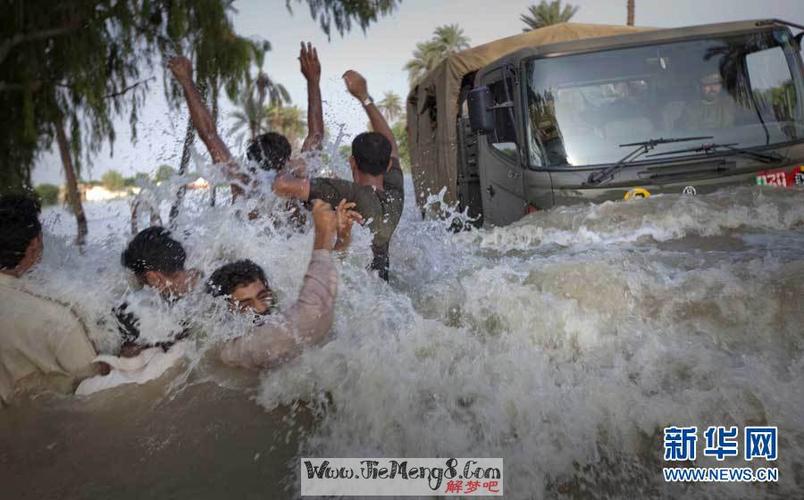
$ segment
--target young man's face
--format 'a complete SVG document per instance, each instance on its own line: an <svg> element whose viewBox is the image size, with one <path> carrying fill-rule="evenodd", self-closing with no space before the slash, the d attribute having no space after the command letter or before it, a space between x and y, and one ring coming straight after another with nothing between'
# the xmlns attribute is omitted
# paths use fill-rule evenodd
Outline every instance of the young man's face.
<svg viewBox="0 0 804 500"><path fill-rule="evenodd" d="M273 292L261 281L257 280L245 285L240 286L234 289L229 300L233 309L239 312L248 312L259 315L265 315L270 313L275 304L275 300Z"/></svg>

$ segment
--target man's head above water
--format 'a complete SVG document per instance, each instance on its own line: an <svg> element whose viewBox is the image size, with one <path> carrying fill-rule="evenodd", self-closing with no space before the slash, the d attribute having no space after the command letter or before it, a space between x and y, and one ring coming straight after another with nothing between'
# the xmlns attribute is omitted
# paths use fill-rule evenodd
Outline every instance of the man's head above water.
<svg viewBox="0 0 804 500"><path fill-rule="evenodd" d="M8 195L0 198L0 272L19 277L40 260L42 252L42 242L41 225L38 218L40 210L40 205L35 199L21 195Z"/></svg>
<svg viewBox="0 0 804 500"><path fill-rule="evenodd" d="M154 226L146 229L138 233L123 252L121 258L122 264L134 273L140 284L157 289L160 293L166 296L182 296L190 290L197 276L197 272L193 270L187 271L184 267L186 256L184 249L180 243L172 238L169 230Z"/></svg>
<svg viewBox="0 0 804 500"><path fill-rule="evenodd" d="M266 171L283 169L290 158L292 149L288 139L284 136L275 132L269 132L260 135L251 141L247 149L247 158L257 163L259 167Z"/></svg>
<svg viewBox="0 0 804 500"><path fill-rule="evenodd" d="M207 281L206 291L216 297L225 296L233 309L242 312L248 311L261 315L270 314L276 305L275 295L268 285L265 275L261 267L250 260L241 260L224 265L217 269Z"/></svg>
<svg viewBox="0 0 804 500"><path fill-rule="evenodd" d="M355 182L360 183L361 177L368 176L376 177L384 175L387 171L390 165L392 146L386 137L376 132L365 132L356 136L352 142L352 153L350 160L353 175Z"/></svg>

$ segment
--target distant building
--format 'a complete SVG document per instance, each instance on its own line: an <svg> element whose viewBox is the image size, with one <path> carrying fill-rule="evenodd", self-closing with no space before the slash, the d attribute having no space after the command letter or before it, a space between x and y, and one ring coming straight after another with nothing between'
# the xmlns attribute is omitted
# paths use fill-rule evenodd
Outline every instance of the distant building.
<svg viewBox="0 0 804 500"><path fill-rule="evenodd" d="M80 183L78 187L79 194L82 202L106 201L114 199L124 198L139 193L140 187L128 187L122 190L111 191L102 186ZM59 190L59 201L63 203L66 202L66 188L62 185Z"/></svg>
<svg viewBox="0 0 804 500"><path fill-rule="evenodd" d="M192 190L201 189L209 189L211 184L202 177L200 177L191 183L187 184L187 188Z"/></svg>

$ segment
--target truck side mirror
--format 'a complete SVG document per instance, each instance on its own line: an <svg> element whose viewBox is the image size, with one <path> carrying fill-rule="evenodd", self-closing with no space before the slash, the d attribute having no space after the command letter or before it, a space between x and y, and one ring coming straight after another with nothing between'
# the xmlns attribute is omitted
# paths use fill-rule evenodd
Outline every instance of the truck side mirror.
<svg viewBox="0 0 804 500"><path fill-rule="evenodd" d="M471 90L468 95L468 107L470 126L473 131L483 134L491 132L494 128L494 120L492 108L494 104L493 98L489 88L486 86L480 86Z"/></svg>

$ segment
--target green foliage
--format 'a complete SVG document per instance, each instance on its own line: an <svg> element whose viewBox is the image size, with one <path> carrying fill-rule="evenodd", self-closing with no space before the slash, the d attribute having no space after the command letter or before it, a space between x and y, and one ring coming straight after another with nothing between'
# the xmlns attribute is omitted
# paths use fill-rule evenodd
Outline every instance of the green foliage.
<svg viewBox="0 0 804 500"><path fill-rule="evenodd" d="M400 161L404 170L409 170L411 164L409 144L408 141L406 121L402 120L395 123L392 127L392 132L396 140L399 152Z"/></svg>
<svg viewBox="0 0 804 500"><path fill-rule="evenodd" d="M106 141L113 145L116 135L112 121L118 116L127 114L135 141L140 108L144 105L152 79L161 75L171 106L183 105L183 95L164 64L164 60L177 53L186 54L195 61L196 81L207 90L214 104L221 88L234 100L254 58L254 42L236 35L230 18L233 0L75 0L56 2L49 0L10 0L3 3L3 14L0 18L0 106L6 127L0 137L0 192L19 191L31 186L30 170L38 152L51 147L57 124L62 123L69 136L70 153L79 175L82 159L87 163ZM296 0L308 3L311 15L329 35L332 26L342 35L356 22L363 30L372 22L396 9L400 0Z"/></svg>
<svg viewBox="0 0 804 500"><path fill-rule="evenodd" d="M0 137L0 182L4 189L30 185L30 169L37 152L50 146L54 138L54 126L61 121L69 133L70 153L79 171L81 159L90 160L105 141L113 144L115 137L113 122L115 116L128 112L134 140L139 110L144 103L153 70L160 69L173 105L184 101L166 68L154 63L178 52L194 54L198 61L198 78L204 84L221 83L234 95L237 84L249 64L250 42L234 35L228 13L231 9L231 0L79 0L55 3L48 0L11 1L0 20L0 107L7 111L6 121L17 125L7 128Z"/></svg>
<svg viewBox="0 0 804 500"><path fill-rule="evenodd" d="M296 106L270 106L265 110L266 122L266 131L271 131L279 133L285 136L293 146L301 142L306 130L306 122L302 110Z"/></svg>
<svg viewBox="0 0 804 500"><path fill-rule="evenodd" d="M110 191L117 191L122 190L125 186L125 180L122 174L115 170L109 170L103 174L101 178L101 183L103 187Z"/></svg>
<svg viewBox="0 0 804 500"><path fill-rule="evenodd" d="M527 27L523 28L523 32L529 31L551 25L567 22L576 14L579 8L568 3L562 7L561 0L554 0L550 2L542 0L539 4L529 6L527 14L523 14L519 17Z"/></svg>
<svg viewBox="0 0 804 500"><path fill-rule="evenodd" d="M322 30L330 37L333 24L340 35L351 30L353 22L357 22L364 32L369 25L380 17L394 12L402 0L296 0L297 3L308 3L311 17L317 19ZM286 0L287 9L292 12L292 0Z"/></svg>
<svg viewBox="0 0 804 500"><path fill-rule="evenodd" d="M150 180L150 177L147 173L139 172L133 176L124 178L124 187L137 187L143 184L147 184Z"/></svg>
<svg viewBox="0 0 804 500"><path fill-rule="evenodd" d="M393 92L385 92L383 98L377 103L377 107L390 123L394 123L402 115L403 111L402 101L400 97Z"/></svg>
<svg viewBox="0 0 804 500"><path fill-rule="evenodd" d="M428 71L434 68L444 59L451 54L469 48L469 38L465 36L462 29L457 24L438 26L434 31L433 37L427 41L417 43L416 48L413 53L413 58L405 64L404 69L408 71L409 81L413 87Z"/></svg>
<svg viewBox="0 0 804 500"><path fill-rule="evenodd" d="M157 170L154 176L154 180L157 182L162 182L168 180L176 174L176 170L169 165L161 165Z"/></svg>
<svg viewBox="0 0 804 500"><path fill-rule="evenodd" d="M40 201L43 206L49 205L53 205L58 203L59 191L59 187L55 185L44 183L46 184L41 184L35 187L35 191Z"/></svg>

